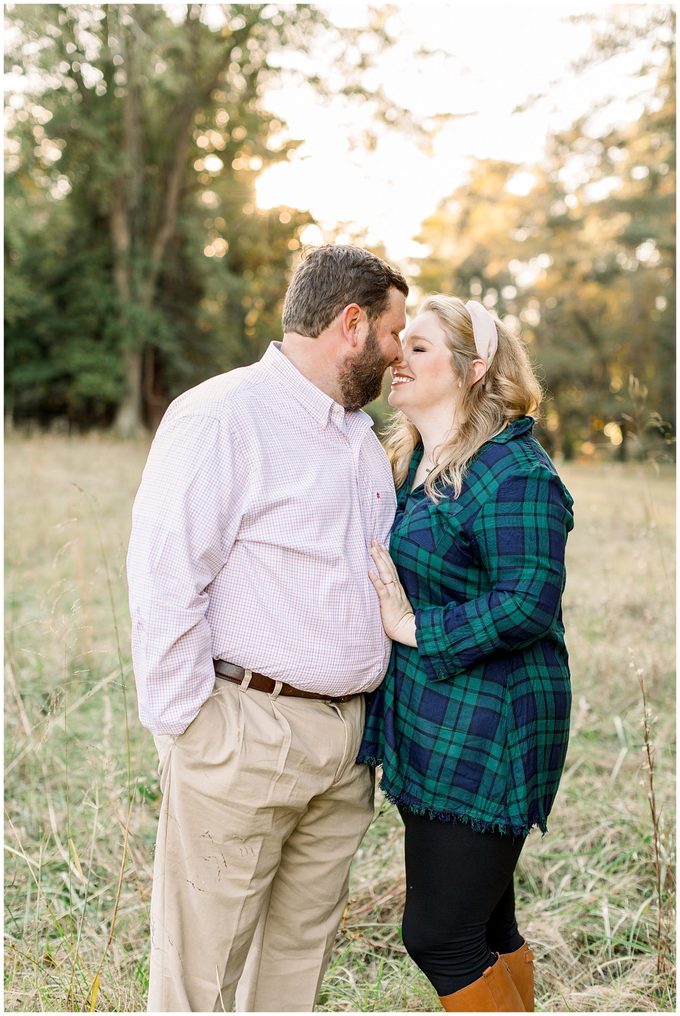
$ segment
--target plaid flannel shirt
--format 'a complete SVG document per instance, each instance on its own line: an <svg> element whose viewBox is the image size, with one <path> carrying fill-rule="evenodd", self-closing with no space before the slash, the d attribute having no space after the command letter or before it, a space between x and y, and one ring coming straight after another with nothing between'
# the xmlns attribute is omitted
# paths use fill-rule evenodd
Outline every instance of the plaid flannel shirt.
<svg viewBox="0 0 680 1016"><path fill-rule="evenodd" d="M423 486L410 489L423 452L420 445L413 454L408 477L398 493L397 511L389 548L416 616L416 649L395 642L385 681L369 698L365 733L358 761L383 766L382 788L390 799L414 812L470 823L475 828L523 836L535 824L544 832L566 756L571 695L561 607L565 576L565 543L573 524L572 500L548 456L531 434L533 420L527 417L514 421L482 447L471 462L459 497L446 496L436 505L425 495Z"/></svg>

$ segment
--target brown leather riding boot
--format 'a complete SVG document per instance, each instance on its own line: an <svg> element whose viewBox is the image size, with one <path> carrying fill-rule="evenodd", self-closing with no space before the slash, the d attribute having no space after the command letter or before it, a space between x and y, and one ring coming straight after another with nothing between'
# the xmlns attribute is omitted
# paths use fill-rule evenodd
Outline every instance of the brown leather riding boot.
<svg viewBox="0 0 680 1016"><path fill-rule="evenodd" d="M486 969L480 978L461 989L446 996L440 996L440 1001L445 1011L452 1012L521 1012L525 1010L521 997L512 979L507 965L499 955L494 964Z"/></svg>
<svg viewBox="0 0 680 1016"><path fill-rule="evenodd" d="M525 941L522 946L513 952L499 955L508 965L512 979L522 1000L525 1011L534 1011L535 1000L534 995L534 955L527 943Z"/></svg>

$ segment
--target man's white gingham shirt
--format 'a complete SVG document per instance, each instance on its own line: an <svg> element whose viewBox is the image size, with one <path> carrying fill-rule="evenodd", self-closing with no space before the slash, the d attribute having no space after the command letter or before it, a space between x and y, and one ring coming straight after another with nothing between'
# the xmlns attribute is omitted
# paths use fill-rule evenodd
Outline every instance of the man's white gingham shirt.
<svg viewBox="0 0 680 1016"><path fill-rule="evenodd" d="M153 442L134 505L128 559L133 658L141 722L155 733L179 734L186 728L214 688L213 658L219 658L303 689L336 695L373 690L383 678L391 646L383 631L377 596L369 578L371 537L385 544L396 508L391 470L366 412L348 412L306 379L273 342L258 363L214 377L178 397L168 409Z"/></svg>

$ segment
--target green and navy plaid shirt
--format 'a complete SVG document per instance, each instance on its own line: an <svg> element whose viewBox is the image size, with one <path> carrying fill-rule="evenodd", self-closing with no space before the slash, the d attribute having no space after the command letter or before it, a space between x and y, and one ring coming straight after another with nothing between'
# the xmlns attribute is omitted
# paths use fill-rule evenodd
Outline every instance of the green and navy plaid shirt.
<svg viewBox="0 0 680 1016"><path fill-rule="evenodd" d="M422 444L413 453L408 477L398 492L398 505L389 548L416 616L417 649L395 642L384 683L368 698L366 727L358 761L383 766L382 787L388 797L405 809L439 818L467 822L477 829L524 836L536 824L544 833L566 755L571 694L560 602L565 582L565 543L573 524L572 500L548 456L532 435L533 419L526 417L513 422L481 447L470 463L459 498L449 495L434 505L421 486L410 490L422 453Z"/></svg>

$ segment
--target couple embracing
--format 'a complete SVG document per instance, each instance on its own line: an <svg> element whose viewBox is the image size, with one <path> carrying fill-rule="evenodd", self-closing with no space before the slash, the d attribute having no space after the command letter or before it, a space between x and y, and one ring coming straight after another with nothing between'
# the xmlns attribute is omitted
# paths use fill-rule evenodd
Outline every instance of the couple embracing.
<svg viewBox="0 0 680 1016"><path fill-rule="evenodd" d="M296 269L284 300L282 342L272 342L259 362L210 379L173 401L155 436L134 506L128 568L140 720L155 735L162 792L151 906L149 1011L312 1011L347 899L350 863L374 813L374 769L382 765L382 789L398 807L405 829L406 896L402 935L406 949L433 984L447 1011L532 1011L534 958L515 921L513 873L530 828L545 830L566 754L571 693L561 613L566 536L572 525L572 500L531 430L542 396L522 343L479 303L430 295L406 329L407 283L398 271L356 246L325 246L309 252ZM389 367L393 413L384 451L362 407L377 396Z"/></svg>

